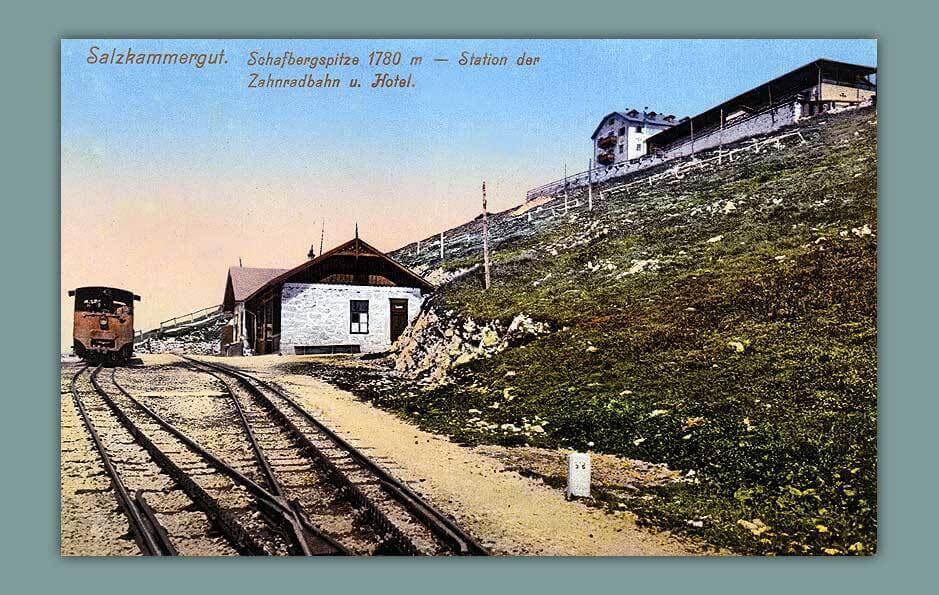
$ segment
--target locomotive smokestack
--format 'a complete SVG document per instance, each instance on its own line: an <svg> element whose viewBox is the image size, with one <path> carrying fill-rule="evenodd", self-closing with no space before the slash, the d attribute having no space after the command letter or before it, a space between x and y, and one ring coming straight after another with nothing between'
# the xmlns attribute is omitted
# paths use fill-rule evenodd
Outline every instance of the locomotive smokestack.
<svg viewBox="0 0 939 595"><path fill-rule="evenodd" d="M311 245L310 249L308 253L308 259L313 260L316 256L315 245Z"/></svg>

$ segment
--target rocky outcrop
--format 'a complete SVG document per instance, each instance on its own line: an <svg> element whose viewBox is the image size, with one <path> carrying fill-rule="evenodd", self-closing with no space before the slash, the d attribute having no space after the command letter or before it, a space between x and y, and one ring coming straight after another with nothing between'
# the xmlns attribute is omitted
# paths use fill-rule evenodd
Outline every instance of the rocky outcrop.
<svg viewBox="0 0 939 595"><path fill-rule="evenodd" d="M455 317L452 311L441 312L438 308L431 306L423 311L414 322L399 338L390 349L396 371L406 377L434 385L448 382L450 370L480 358L488 358L508 348L521 345L550 332L550 327L545 323L534 320L522 313L518 314L507 325L497 320L480 323L470 318Z"/></svg>

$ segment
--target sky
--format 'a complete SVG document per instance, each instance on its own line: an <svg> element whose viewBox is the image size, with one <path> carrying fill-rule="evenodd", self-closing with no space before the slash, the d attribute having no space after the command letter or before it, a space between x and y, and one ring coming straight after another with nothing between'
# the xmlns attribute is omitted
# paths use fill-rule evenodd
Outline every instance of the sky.
<svg viewBox="0 0 939 595"><path fill-rule="evenodd" d="M72 304L64 292L80 285L108 285L129 289L143 296L135 314L137 329L153 328L162 320L221 302L229 266L292 267L302 263L325 223L326 249L352 238L358 222L361 237L381 250L391 250L472 219L480 212L480 185L486 180L491 212L523 203L526 190L585 168L593 150L590 136L599 120L610 111L632 108L689 116L819 57L876 66L876 40L137 40L62 40L61 48L62 349L71 345ZM109 52L224 52L227 63L215 66L88 64L90 47ZM288 50L302 56L359 56L360 66L309 69L248 66L251 51L277 56ZM278 77L329 76L343 80L343 89L252 89L247 87L252 72ZM413 88L373 89L368 86L375 73L412 74ZM507 56L509 66L462 66L457 63L462 52ZM366 64L371 51L402 52L399 66L378 67ZM522 53L541 58L536 66L515 66ZM363 88L351 89L344 85L352 76L362 79ZM423 56L423 64L409 66L412 56Z"/></svg>

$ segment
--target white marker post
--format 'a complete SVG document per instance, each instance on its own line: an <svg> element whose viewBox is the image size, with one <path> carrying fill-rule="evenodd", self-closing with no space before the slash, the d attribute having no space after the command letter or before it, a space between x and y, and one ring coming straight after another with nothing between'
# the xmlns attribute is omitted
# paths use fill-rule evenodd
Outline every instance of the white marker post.
<svg viewBox="0 0 939 595"><path fill-rule="evenodd" d="M591 464L590 455L586 453L570 453L567 458L568 466L568 478L566 495L567 499L578 498L590 498Z"/></svg>

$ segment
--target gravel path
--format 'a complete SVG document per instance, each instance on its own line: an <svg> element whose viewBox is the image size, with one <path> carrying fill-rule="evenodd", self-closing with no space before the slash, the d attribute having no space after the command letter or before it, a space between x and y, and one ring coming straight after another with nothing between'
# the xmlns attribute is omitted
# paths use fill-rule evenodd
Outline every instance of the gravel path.
<svg viewBox="0 0 939 595"><path fill-rule="evenodd" d="M339 433L380 462L441 509L450 514L495 554L552 556L693 555L703 553L698 547L679 540L667 533L656 533L637 527L633 516L627 512L607 513L580 503L565 501L562 491L511 470L503 459L488 451L460 446L441 436L425 432L391 414L375 408L342 391L308 376L275 373L274 367L288 358L265 356L250 358L225 358L218 361L255 371L260 377L277 382L295 395L304 406Z"/></svg>

